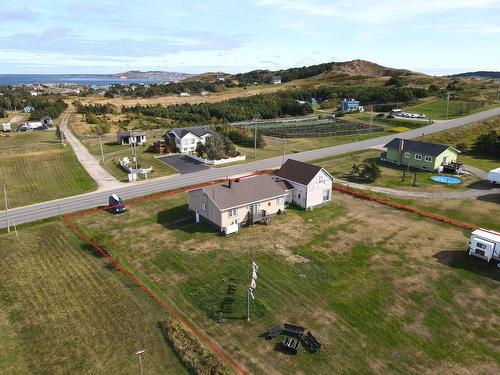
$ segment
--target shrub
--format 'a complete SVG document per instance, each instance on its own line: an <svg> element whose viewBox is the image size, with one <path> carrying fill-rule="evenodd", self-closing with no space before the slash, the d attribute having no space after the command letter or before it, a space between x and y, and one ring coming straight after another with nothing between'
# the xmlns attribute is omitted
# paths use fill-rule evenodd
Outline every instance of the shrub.
<svg viewBox="0 0 500 375"><path fill-rule="evenodd" d="M167 316L167 319L160 322L160 327L166 339L169 343L187 369L191 372L198 375L222 375L234 373L231 368L203 344L199 340L191 331L188 331L176 320Z"/></svg>

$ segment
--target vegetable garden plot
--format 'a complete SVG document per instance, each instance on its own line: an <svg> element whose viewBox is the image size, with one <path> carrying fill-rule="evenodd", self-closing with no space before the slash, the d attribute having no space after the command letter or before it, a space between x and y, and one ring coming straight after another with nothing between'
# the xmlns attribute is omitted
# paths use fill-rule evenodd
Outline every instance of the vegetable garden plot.
<svg viewBox="0 0 500 375"><path fill-rule="evenodd" d="M277 122L261 123L256 125L263 135L278 137L295 138L303 138L360 134L374 132L380 132L384 131L384 127L376 125L370 125L344 120L311 120L300 122ZM246 125L243 127L252 127L252 125Z"/></svg>

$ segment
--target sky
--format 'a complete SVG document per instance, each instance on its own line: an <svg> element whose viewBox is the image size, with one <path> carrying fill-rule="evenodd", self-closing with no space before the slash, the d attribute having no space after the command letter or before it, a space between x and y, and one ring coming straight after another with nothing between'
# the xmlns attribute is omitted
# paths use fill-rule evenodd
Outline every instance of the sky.
<svg viewBox="0 0 500 375"><path fill-rule="evenodd" d="M316 64L325 62L364 59L395 68L405 68L435 75L478 70L500 70L500 0L350 0L222 0L218 1L174 0L155 1L145 0L98 0L74 1L52 0L0 0L0 74L15 73L116 73L132 70L161 70L197 73L209 71L242 72L257 69L276 69Z"/></svg>

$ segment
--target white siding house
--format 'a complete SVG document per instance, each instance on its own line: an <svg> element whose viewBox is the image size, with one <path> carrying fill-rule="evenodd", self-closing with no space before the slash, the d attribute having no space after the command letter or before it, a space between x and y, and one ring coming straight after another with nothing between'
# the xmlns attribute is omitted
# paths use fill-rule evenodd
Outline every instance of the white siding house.
<svg viewBox="0 0 500 375"><path fill-rule="evenodd" d="M205 144L207 138L212 136L216 133L207 126L203 127L197 127L175 128L171 130L168 134L174 143L178 151L182 153L193 153L196 149L198 143Z"/></svg>
<svg viewBox="0 0 500 375"><path fill-rule="evenodd" d="M289 158L275 174L275 180L278 182L283 181L291 188L287 197L287 202L295 204L307 210L330 202L332 198L332 188L333 178L324 168L290 159Z"/></svg>

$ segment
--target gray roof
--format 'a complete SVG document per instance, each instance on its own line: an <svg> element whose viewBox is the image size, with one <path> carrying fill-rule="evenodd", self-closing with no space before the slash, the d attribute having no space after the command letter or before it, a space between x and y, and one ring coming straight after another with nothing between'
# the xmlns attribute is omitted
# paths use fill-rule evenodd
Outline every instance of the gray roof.
<svg viewBox="0 0 500 375"><path fill-rule="evenodd" d="M399 149L400 141L403 140L403 151L411 152L415 153L419 153L430 156L437 156L439 155L451 147L454 151L460 152L452 147L446 145L429 143L418 141L403 139L399 138L395 138L388 143L384 147L388 149Z"/></svg>
<svg viewBox="0 0 500 375"><path fill-rule="evenodd" d="M231 186L227 183L205 187L188 193L197 196L202 191L208 195L214 202L220 210L225 210L230 208L237 207L256 202L280 196L284 196L288 193L268 175L262 175L246 178L233 180Z"/></svg>
<svg viewBox="0 0 500 375"><path fill-rule="evenodd" d="M117 136L122 137L130 137L133 132L134 136L145 136L148 134L144 131L119 131L118 133L117 131Z"/></svg>
<svg viewBox="0 0 500 375"><path fill-rule="evenodd" d="M199 137L201 137L206 134L208 133L214 135L216 134L214 130L213 130L208 126L204 126L200 127L192 127L174 128L170 131L176 134L181 138L183 138L186 134L191 133Z"/></svg>

